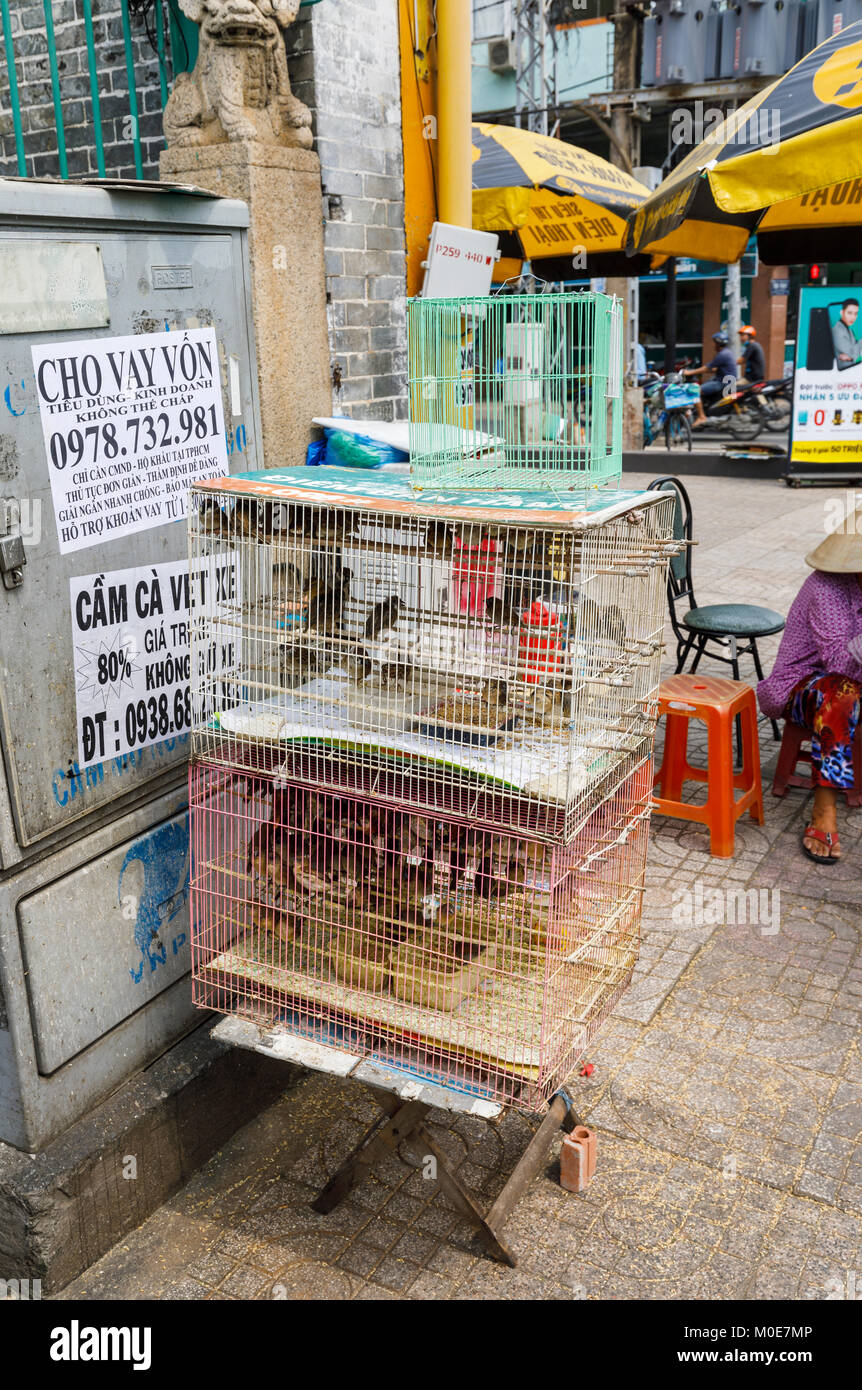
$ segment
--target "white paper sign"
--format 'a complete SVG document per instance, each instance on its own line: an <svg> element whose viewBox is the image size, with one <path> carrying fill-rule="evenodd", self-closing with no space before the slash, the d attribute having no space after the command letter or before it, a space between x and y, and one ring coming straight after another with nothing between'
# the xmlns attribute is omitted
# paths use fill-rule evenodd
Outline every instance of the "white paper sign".
<svg viewBox="0 0 862 1390"><path fill-rule="evenodd" d="M61 554L69 553L185 517L189 485L200 479L227 475L228 467L215 329L203 329L36 345L31 348Z"/></svg>
<svg viewBox="0 0 862 1390"><path fill-rule="evenodd" d="M228 555L208 557L190 577L188 560L184 560L72 578L70 588L79 762L82 767L188 732L192 721L190 686L189 619L191 584L195 584L199 602L214 606L232 601L237 591L236 560ZM239 695L226 683L220 692L210 679L230 670L236 662L232 641L227 637L202 654L209 691L222 694L225 708L235 704Z"/></svg>

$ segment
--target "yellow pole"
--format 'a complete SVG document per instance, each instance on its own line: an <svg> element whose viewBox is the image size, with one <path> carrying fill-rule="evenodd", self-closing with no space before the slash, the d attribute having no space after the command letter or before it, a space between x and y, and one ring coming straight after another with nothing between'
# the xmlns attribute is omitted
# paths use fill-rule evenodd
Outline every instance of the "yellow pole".
<svg viewBox="0 0 862 1390"><path fill-rule="evenodd" d="M471 88L471 6L468 0L437 0L437 64L439 183L439 215L442 222L468 228L472 227Z"/></svg>
<svg viewBox="0 0 862 1390"><path fill-rule="evenodd" d="M433 21L433 0L399 0L401 67L402 134L404 157L405 226L407 261L407 294L412 297L420 292L424 274L422 263L428 256L428 241L432 224L437 219L436 186L437 141L436 137L436 74L428 51L434 47L431 37L436 27Z"/></svg>

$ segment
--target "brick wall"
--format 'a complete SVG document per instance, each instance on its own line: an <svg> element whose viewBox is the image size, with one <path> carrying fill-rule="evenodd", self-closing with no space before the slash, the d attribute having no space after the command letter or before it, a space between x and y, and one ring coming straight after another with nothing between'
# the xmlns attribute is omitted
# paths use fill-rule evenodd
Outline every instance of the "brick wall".
<svg viewBox="0 0 862 1390"><path fill-rule="evenodd" d="M28 176L59 176L57 141L42 0L14 0L10 5L12 34ZM52 0L69 176L98 175L84 25L79 0ZM107 176L135 178L126 60L118 0L92 0L100 107ZM132 21L132 29L144 178L158 179L158 153L163 147L158 61L139 22ZM6 63L0 61L0 176L18 174Z"/></svg>
<svg viewBox="0 0 862 1390"><path fill-rule="evenodd" d="M313 109L316 148L322 164L329 327L333 358L334 406L339 413L374 419L404 418L406 411L406 276L397 5L391 0L323 0L288 33L289 63L294 92Z"/></svg>
<svg viewBox="0 0 862 1390"><path fill-rule="evenodd" d="M405 249L397 4L392 0L324 0L303 13L288 33L288 59L294 91L313 109L316 147L322 164L329 329L333 368L333 404L337 412L380 419L403 418L406 412ZM29 176L58 176L57 143L41 0L18 0L10 8ZM53 9L70 177L97 173L84 29L78 0L54 0ZM126 68L118 0L92 0L107 175L134 178ZM133 22L136 80L145 178L158 179L158 155L163 145L157 60L140 25ZM0 62L0 176L17 173L5 64Z"/></svg>

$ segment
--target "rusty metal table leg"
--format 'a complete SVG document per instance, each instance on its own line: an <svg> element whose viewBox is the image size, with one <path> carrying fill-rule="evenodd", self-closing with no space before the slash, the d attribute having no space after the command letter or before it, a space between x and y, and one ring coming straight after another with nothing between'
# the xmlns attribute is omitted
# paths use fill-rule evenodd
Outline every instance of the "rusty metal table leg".
<svg viewBox="0 0 862 1390"><path fill-rule="evenodd" d="M407 1141L408 1150L418 1161L432 1155L436 1164L436 1180L451 1203L475 1228L477 1236L492 1257L514 1268L518 1261L502 1238L502 1229L517 1203L546 1160L555 1134L561 1128L570 1133L579 1122L567 1092L560 1090L552 1099L548 1112L489 1212L485 1214L451 1168L446 1157L422 1122L431 1107L421 1102L402 1103L393 1095L383 1092L376 1094L384 1113L370 1128L311 1206L321 1214L331 1211L365 1175L375 1159L385 1149L394 1152L402 1141Z"/></svg>
<svg viewBox="0 0 862 1390"><path fill-rule="evenodd" d="M385 1112L369 1129L311 1205L313 1210L322 1214L330 1212L366 1174L377 1157L385 1151L396 1152L399 1144L411 1135L424 1118L430 1108L427 1104L411 1100L404 1105L393 1097L380 1098Z"/></svg>

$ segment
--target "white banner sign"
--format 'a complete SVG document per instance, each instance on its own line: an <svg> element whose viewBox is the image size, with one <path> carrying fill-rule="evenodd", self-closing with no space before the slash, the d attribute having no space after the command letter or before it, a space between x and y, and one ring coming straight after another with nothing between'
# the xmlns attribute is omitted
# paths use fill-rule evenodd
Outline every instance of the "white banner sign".
<svg viewBox="0 0 862 1390"><path fill-rule="evenodd" d="M227 475L228 468L216 338L212 327L185 331L37 345L31 348L61 554L69 553L185 517L189 485L200 479Z"/></svg>
<svg viewBox="0 0 862 1390"><path fill-rule="evenodd" d="M81 768L190 731L192 717L190 689L189 619L191 584L195 583L201 604L229 603L236 595L237 580L235 560L225 555L209 557L191 578L186 560L72 578L70 587L79 759ZM217 691L210 678L230 670L235 660L232 640L216 641L202 657L209 691ZM237 702L235 692L223 686L224 706Z"/></svg>

